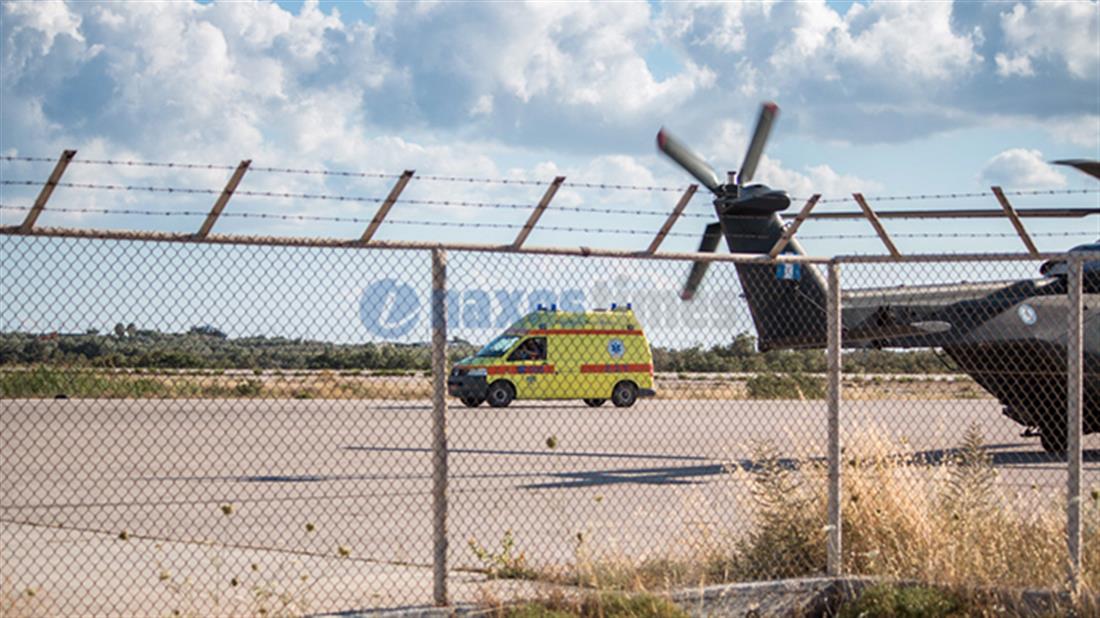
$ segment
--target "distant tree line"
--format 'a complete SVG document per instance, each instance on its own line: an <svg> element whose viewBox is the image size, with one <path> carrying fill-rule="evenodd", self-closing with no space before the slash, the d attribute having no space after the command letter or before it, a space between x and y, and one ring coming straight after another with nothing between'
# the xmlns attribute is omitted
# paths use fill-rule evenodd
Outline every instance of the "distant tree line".
<svg viewBox="0 0 1100 618"><path fill-rule="evenodd" d="M430 350L426 344L375 343L345 344L279 337L245 337L232 339L213 326L197 326L184 333L165 333L118 324L109 335L92 331L82 334L38 334L15 332L0 333L0 365L53 365L122 368L200 369L425 370L430 368ZM826 367L824 351L812 350L757 352L754 336L742 332L729 344L679 349L666 347L652 348L655 370L659 372L754 372L823 373ZM846 370L869 373L943 373L957 371L950 361L929 350L911 351L867 350L846 352L844 360ZM477 345L456 339L448 344L448 356L454 361L476 353Z"/></svg>
<svg viewBox="0 0 1100 618"><path fill-rule="evenodd" d="M740 333L729 344L713 346L709 348L695 347L680 349L652 347L655 369L660 372L726 372L755 373L768 372L791 373L824 373L826 369L825 353L821 349L757 351L756 340L751 334ZM843 364L846 371L869 373L907 374L956 373L958 369L949 357L931 350L871 350L844 351Z"/></svg>

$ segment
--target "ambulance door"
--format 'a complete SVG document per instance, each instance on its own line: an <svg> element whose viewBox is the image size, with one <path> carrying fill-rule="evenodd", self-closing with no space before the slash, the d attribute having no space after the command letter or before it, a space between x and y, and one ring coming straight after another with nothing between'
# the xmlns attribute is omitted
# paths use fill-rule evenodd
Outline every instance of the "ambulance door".
<svg viewBox="0 0 1100 618"><path fill-rule="evenodd" d="M579 372L580 360L583 356L583 351L580 347L583 343L583 336L574 333L555 335L549 338L549 360L553 367L553 373L547 383L552 399L569 399L579 397L578 393L583 392L582 377Z"/></svg>
<svg viewBox="0 0 1100 618"><path fill-rule="evenodd" d="M547 378L552 375L552 368L547 359L547 337L527 337L519 342L507 358L509 370L508 377L515 386L517 399L542 399L547 398L549 391L547 387Z"/></svg>
<svg viewBox="0 0 1100 618"><path fill-rule="evenodd" d="M573 337L566 335L552 335L547 338L547 372L542 380L543 396L548 399L561 399L569 397L570 371L574 371L567 352L567 347Z"/></svg>
<svg viewBox="0 0 1100 618"><path fill-rule="evenodd" d="M605 388L602 383L606 380L605 374L593 371L593 367L602 362L606 340L606 336L601 334L590 334L583 337L584 342L583 355L578 368L579 376L577 383L581 388L575 397L593 399L607 399L610 394L610 389Z"/></svg>

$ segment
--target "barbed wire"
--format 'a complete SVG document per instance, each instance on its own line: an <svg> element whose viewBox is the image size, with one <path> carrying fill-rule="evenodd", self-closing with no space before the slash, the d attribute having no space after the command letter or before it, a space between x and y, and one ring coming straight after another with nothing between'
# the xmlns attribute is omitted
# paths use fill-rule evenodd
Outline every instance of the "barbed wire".
<svg viewBox="0 0 1100 618"><path fill-rule="evenodd" d="M57 187L103 190L178 194L195 194L212 195L222 193L216 189L87 183L58 182ZM361 196L245 190L237 189L233 195L253 197L262 197L284 199L304 199L330 201L379 203L383 202L385 198ZM397 201L405 204L489 209L508 209L530 211L535 205L527 203L504 203L452 200L442 200L403 198ZM668 212L637 209L599 207L564 206L553 208L553 212L571 212L668 217ZM13 186L34 186L43 184L37 181L0 179L0 185ZM710 218L714 215L698 213L681 213L682 218Z"/></svg>
<svg viewBox="0 0 1100 618"><path fill-rule="evenodd" d="M871 196L864 196L868 202L886 202L980 198L995 196L992 191L981 191L977 192L959 192L928 194ZM1022 189L1020 190L1005 190L1003 194L1011 196L1065 195L1100 193L1100 189ZM850 196L819 199L819 203L832 203L855 202L854 197ZM803 201L809 198L795 197L790 198L796 201Z"/></svg>
<svg viewBox="0 0 1100 618"><path fill-rule="evenodd" d="M176 169L234 170L237 166L231 165L100 159L75 159L69 164L79 164ZM388 179L398 179L402 174L338 170L313 169L270 166L249 166L249 172L293 174L302 175ZM494 178L450 175L429 175L414 175L411 180L431 181L476 184L489 184L535 186L548 186L550 181L524 179ZM674 187L577 181L567 181L562 184L567 187L612 190L628 190L658 192L683 192L687 187ZM2 156L3 161L38 162L57 162L55 158L42 157Z"/></svg>
<svg viewBox="0 0 1100 618"><path fill-rule="evenodd" d="M103 159L74 159L70 164L78 164L177 169L234 170L235 165ZM374 172L316 169L267 166L253 166L248 169L253 172L387 179L398 179L402 174ZM476 184L489 184L535 186L547 186L551 182L538 180L427 174L412 176L413 180ZM884 202L981 198L993 196L992 191L978 191L896 195L865 196L868 201ZM566 180L562 185L567 187L606 190L623 190L657 192L682 192L687 188L655 185L643 185ZM1005 195L1020 196L1092 194L1100 193L1100 189L1022 189L1004 191ZM44 162L55 163L58 159L47 157L4 155L0 160L14 162ZM853 196L822 197L818 203L835 203L854 202ZM806 197L792 196L793 201L806 201ZM45 184L40 181L26 181L20 184ZM218 192L215 190L189 190L193 192ZM705 192L698 192L694 197L705 196ZM182 189L166 192L189 192ZM341 199L338 195L325 199ZM265 191L254 194L266 196Z"/></svg>
<svg viewBox="0 0 1100 618"><path fill-rule="evenodd" d="M154 168L183 169L224 170L234 170L237 166L231 165L186 163L174 162L160 162L125 160L99 159L74 159L69 164L78 164L99 165ZM6 156L0 157L3 161L36 162L45 162L56 163L59 159L44 157Z"/></svg>
<svg viewBox="0 0 1100 618"><path fill-rule="evenodd" d="M218 189L160 186L59 182L56 186L69 188L192 195L213 195L222 193ZM380 197L314 193L245 190L237 189L233 195L281 199L298 199L361 203L381 203L385 199ZM528 203L513 203L403 198L397 201L406 204L468 208L521 210L528 211L535 206ZM669 212L639 209L579 206L556 206L547 212L583 213L667 217ZM1092 193L1100 190L1082 189L1064 190L1023 190L1005 193L1015 195L1051 195L1073 193ZM975 193L969 194L958 193L954 194L933 194L922 196L887 196L883 198L868 198L882 201L898 201L909 198L955 196L964 197L984 194ZM45 183L34 180L20 180L2 179L0 185L8 186L39 186ZM683 211L679 217L693 219L712 219L714 214Z"/></svg>
<svg viewBox="0 0 1100 618"><path fill-rule="evenodd" d="M1016 238L1020 237L1015 233L979 232L945 233L929 232L925 233L890 233L891 238ZM876 239L880 237L875 234L846 235L842 234L832 235L803 235L797 234L796 238L807 239L849 239L853 238L870 239ZM1028 233L1032 237L1071 237L1076 236L1091 237L1096 234L1074 230L1073 231Z"/></svg>
<svg viewBox="0 0 1100 618"><path fill-rule="evenodd" d="M220 217L269 220L351 223L370 223L374 219L370 217L338 216L244 212L223 212ZM174 217L205 217L209 213L205 211L162 211L134 209L80 208L52 207L48 211L71 214L88 214ZM425 221L401 219L386 219L386 224L443 227L495 229L521 229L525 224L505 223L440 221ZM540 225L537 230L581 233L653 236L655 231L648 229ZM968 233L909 233L891 234L892 238L1001 238L1016 237L1015 233L972 232ZM878 239L876 234L836 234L806 235L798 234L798 238L806 240ZM1093 236L1092 232L1074 231L1032 233L1031 237L1056 237ZM0 210L27 211L32 207L0 203ZM698 238L698 233L668 232L668 237ZM732 234L732 238L759 239L771 238L764 235Z"/></svg>
<svg viewBox="0 0 1100 618"><path fill-rule="evenodd" d="M60 187L105 190L128 191L139 191L159 193L202 194L219 194L220 190L201 188L175 187L165 187L130 185L90 183L58 182L55 186ZM45 184L39 181L2 179L0 185L6 186L36 186ZM235 194L244 194L241 190Z"/></svg>
<svg viewBox="0 0 1100 618"><path fill-rule="evenodd" d="M398 199L399 203L422 205L460 207L488 209L509 209L529 211L534 208L534 204L520 203L502 203L447 200L413 199ZM670 213L650 210L600 207L574 206L551 206L547 209L546 214L566 212L650 216L667 217ZM714 214L690 213L684 212L679 216L687 218L713 218Z"/></svg>
<svg viewBox="0 0 1100 618"><path fill-rule="evenodd" d="M372 178L381 179L393 179L400 178L402 174L397 174L377 172L344 171L338 170L322 170L278 167L262 166L251 166L248 171L252 172L293 174L325 176L346 177Z"/></svg>
<svg viewBox="0 0 1100 618"><path fill-rule="evenodd" d="M438 181L473 184L496 184L511 185L546 186L552 183L546 181L515 179L502 179L456 176L425 175L413 176L412 180ZM682 192L686 190L686 186L682 187L674 187L651 185L642 185L611 183L603 183L584 181L571 181L567 180L562 183L563 187L609 190L622 190L656 192Z"/></svg>
<svg viewBox="0 0 1100 618"><path fill-rule="evenodd" d="M58 158L39 157L29 156L24 156L4 155L0 156L0 160L15 162L15 161L22 162L50 162L57 163Z"/></svg>
<svg viewBox="0 0 1100 618"><path fill-rule="evenodd" d="M372 217L336 216L244 212L222 212L220 217L252 219L354 223L369 223L373 221ZM205 211L161 211L133 209L81 208L51 207L48 211L58 213L177 217L204 217L209 214ZM524 228L524 224L450 221L423 221L386 218L386 223L396 225L412 225L465 228L516 229ZM655 231L646 229L616 228L540 225L537 230L611 234L636 234L653 235ZM31 207L0 204L1 210L26 211ZM696 234L671 232L667 236L695 237ZM745 236L755 238L759 236Z"/></svg>

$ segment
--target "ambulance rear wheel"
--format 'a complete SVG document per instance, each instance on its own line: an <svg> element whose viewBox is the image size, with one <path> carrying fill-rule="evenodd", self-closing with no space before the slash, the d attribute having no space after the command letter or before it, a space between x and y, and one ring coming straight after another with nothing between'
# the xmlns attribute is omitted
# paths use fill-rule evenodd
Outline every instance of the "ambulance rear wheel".
<svg viewBox="0 0 1100 618"><path fill-rule="evenodd" d="M487 392L487 400L491 407L506 407L511 403L515 396L515 391L513 386L508 382L504 380L500 380L491 384Z"/></svg>
<svg viewBox="0 0 1100 618"><path fill-rule="evenodd" d="M461 402L467 407L473 408L478 406L485 401L479 397L471 396L466 396L461 398Z"/></svg>
<svg viewBox="0 0 1100 618"><path fill-rule="evenodd" d="M637 386L632 382L625 381L617 383L613 390L611 398L613 403L616 407L631 407L635 402L637 398Z"/></svg>
<svg viewBox="0 0 1100 618"><path fill-rule="evenodd" d="M606 399L598 398L587 398L583 399L584 403L590 407L600 407L605 403Z"/></svg>

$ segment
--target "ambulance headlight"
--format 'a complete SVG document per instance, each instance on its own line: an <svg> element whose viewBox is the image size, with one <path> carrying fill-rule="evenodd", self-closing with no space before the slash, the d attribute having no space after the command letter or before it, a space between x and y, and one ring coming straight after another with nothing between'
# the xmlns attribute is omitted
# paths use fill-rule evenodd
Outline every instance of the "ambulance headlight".
<svg viewBox="0 0 1100 618"><path fill-rule="evenodd" d="M483 377L487 376L487 368L475 368L468 371L467 375L473 377Z"/></svg>

